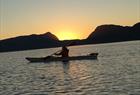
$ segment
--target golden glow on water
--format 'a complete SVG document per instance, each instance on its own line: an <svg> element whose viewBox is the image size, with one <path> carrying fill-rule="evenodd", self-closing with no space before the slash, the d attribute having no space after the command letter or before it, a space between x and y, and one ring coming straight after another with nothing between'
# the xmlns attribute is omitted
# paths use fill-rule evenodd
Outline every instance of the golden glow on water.
<svg viewBox="0 0 140 95"><path fill-rule="evenodd" d="M87 76L87 71L86 73L87 69L87 66L84 64L77 64L79 65L75 64L70 64L69 69L69 74L72 79L83 80L81 79L86 78L83 76Z"/></svg>

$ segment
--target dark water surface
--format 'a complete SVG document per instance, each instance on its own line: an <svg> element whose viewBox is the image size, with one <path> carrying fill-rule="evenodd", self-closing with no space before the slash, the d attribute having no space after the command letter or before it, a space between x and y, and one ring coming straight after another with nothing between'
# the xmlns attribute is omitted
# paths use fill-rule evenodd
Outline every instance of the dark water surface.
<svg viewBox="0 0 140 95"><path fill-rule="evenodd" d="M79 46L69 47L70 51L70 55L82 55L94 52L98 52L99 54L98 60L85 60L71 61L67 63L58 62L44 63L28 63L24 58L28 56L36 57L45 56L50 54L58 50L58 48L44 49L27 51L15 52L4 53L0 53L0 95L140 95L140 41L131 41L133 42L113 43L107 44L93 45Z"/></svg>

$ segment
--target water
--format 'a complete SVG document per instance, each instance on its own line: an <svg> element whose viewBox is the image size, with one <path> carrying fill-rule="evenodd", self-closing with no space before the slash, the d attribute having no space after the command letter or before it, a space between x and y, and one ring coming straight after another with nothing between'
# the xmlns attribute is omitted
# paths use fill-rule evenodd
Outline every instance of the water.
<svg viewBox="0 0 140 95"><path fill-rule="evenodd" d="M25 51L18 52L0 53L0 95L140 95L140 41L131 41L133 42L113 43L107 44L93 45L79 46L69 47L70 51L70 55L82 55L87 54L93 52L98 52L99 54L98 60L69 61L71 62L65 64L61 62L41 63L28 63L24 58L28 56L39 57L48 55L58 50L58 48L45 49Z"/></svg>

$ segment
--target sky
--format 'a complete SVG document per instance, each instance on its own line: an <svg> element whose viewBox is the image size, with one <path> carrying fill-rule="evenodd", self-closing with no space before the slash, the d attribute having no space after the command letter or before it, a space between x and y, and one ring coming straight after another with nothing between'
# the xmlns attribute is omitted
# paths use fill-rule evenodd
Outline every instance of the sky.
<svg viewBox="0 0 140 95"><path fill-rule="evenodd" d="M136 23L140 21L140 0L0 0L0 39L4 39L13 37L17 36L35 34L42 34L48 32L48 31L56 35L60 40L71 39L83 39L87 38L90 33L93 32L96 27L103 24L114 24L118 25L131 26Z"/></svg>

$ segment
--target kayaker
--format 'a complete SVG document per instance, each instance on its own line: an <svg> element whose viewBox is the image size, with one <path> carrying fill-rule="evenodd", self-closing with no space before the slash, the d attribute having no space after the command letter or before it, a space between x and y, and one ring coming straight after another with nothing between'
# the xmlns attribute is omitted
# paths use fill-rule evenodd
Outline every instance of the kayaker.
<svg viewBox="0 0 140 95"><path fill-rule="evenodd" d="M61 51L59 53L55 53L55 55L61 55L63 57L68 57L69 55L69 49L65 46L63 46Z"/></svg>

